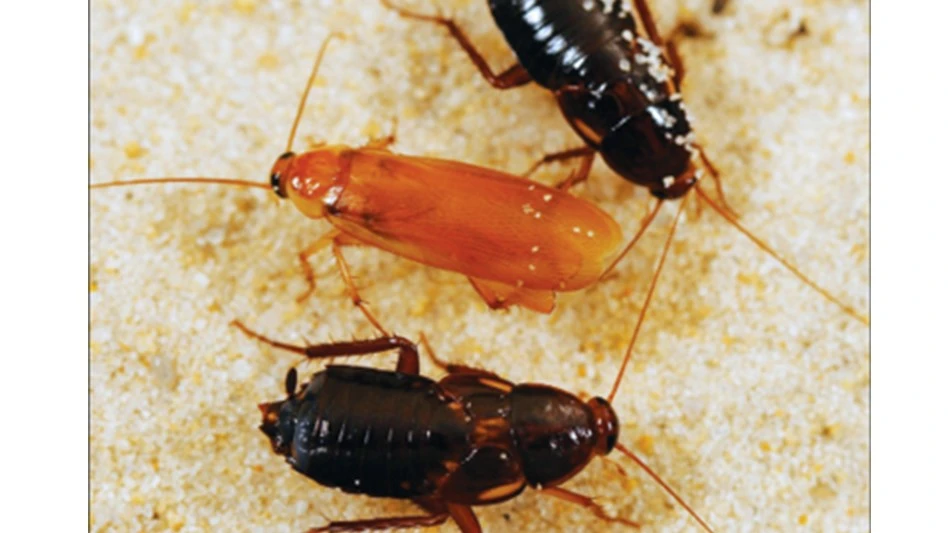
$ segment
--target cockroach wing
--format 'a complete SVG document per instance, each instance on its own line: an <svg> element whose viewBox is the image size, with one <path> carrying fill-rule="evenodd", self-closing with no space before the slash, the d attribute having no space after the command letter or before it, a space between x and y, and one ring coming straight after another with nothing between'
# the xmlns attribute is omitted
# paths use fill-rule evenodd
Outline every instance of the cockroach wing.
<svg viewBox="0 0 948 533"><path fill-rule="evenodd" d="M427 158L400 156L377 150L360 150L352 156L349 178L331 213L330 221L340 229L365 243L428 265L519 288L542 290L577 290L593 283L615 254L622 240L621 229L611 217L594 205L558 190L504 173L461 163Z"/></svg>

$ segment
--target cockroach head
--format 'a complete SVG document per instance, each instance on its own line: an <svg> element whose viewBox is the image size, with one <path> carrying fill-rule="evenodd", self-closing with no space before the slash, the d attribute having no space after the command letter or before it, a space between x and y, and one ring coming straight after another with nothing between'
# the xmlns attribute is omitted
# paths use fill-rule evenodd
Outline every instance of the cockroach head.
<svg viewBox="0 0 948 533"><path fill-rule="evenodd" d="M596 452L601 455L605 455L611 452L618 441L619 433L619 422L616 414L613 408L608 401L600 397L596 397L588 401L588 406L592 411L594 418L596 441Z"/></svg>
<svg viewBox="0 0 948 533"><path fill-rule="evenodd" d="M287 196L285 185L285 178L290 165L295 157L295 153L291 152L286 152L279 157L272 168L270 178L270 184L275 193L281 198L285 199Z"/></svg>
<svg viewBox="0 0 948 533"><path fill-rule="evenodd" d="M291 369L286 376L285 387L287 396L285 400L263 403L258 405L262 415L262 422L259 428L270 440L274 452L281 455L289 455L296 426L297 412L297 401L294 395L297 381L297 374L295 369Z"/></svg>

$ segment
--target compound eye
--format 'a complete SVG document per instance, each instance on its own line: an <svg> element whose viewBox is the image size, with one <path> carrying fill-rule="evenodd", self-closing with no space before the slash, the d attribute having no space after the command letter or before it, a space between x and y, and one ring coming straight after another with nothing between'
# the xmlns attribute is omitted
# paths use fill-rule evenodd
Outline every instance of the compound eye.
<svg viewBox="0 0 948 533"><path fill-rule="evenodd" d="M607 452L613 450L617 442L618 438L617 434L613 433L613 434L608 435L606 440Z"/></svg>
<svg viewBox="0 0 948 533"><path fill-rule="evenodd" d="M273 190L279 197L283 198L287 197L285 193L282 189L280 181L281 179L281 174L277 172L273 172L270 177L270 183Z"/></svg>
<svg viewBox="0 0 948 533"><path fill-rule="evenodd" d="M287 196L286 192L283 187L282 180L283 175L288 171L290 166L292 163L292 158L296 155L292 152L285 152L278 158L272 169L270 180L271 187L278 196L285 199Z"/></svg>

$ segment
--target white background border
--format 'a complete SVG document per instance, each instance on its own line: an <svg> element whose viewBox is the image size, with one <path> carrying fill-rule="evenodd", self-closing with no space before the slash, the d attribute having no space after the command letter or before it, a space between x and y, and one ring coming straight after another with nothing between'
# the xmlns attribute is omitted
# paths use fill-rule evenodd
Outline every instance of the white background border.
<svg viewBox="0 0 948 533"><path fill-rule="evenodd" d="M948 8L942 2L890 2L878 0L872 4L872 176L871 212L872 336L871 430L872 436L872 526L875 531L931 531L943 529L948 521L948 479L948 347L945 338L948 328L948 175L946 164L948 73L945 68L948 28Z"/></svg>
<svg viewBox="0 0 948 533"><path fill-rule="evenodd" d="M3 72L0 82L0 123L3 191L0 195L0 288L2 347L0 351L0 482L5 490L2 518L6 531L80 531L88 528L88 192L83 175L88 176L88 5L76 0L65 2L19 2L5 5L0 22L0 56Z"/></svg>
<svg viewBox="0 0 948 533"><path fill-rule="evenodd" d="M0 446L0 479L8 492L3 520L8 527L76 530L88 526L88 195L80 174L88 174L88 6L80 1L10 5L0 21L0 51L5 69L0 107L5 186L0 201L2 241L2 297L4 344L0 374L0 397L4 408ZM879 2L872 5L872 437L872 506L874 531L928 531L945 527L948 502L948 345L948 167L943 156L948 150L948 68L948 6L940 2Z"/></svg>

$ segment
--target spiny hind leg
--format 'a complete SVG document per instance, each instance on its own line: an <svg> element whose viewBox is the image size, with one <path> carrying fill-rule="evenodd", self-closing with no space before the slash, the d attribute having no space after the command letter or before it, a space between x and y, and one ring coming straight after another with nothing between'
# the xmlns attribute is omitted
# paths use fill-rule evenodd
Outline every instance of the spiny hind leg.
<svg viewBox="0 0 948 533"><path fill-rule="evenodd" d="M308 533L337 532L372 531L429 527L437 526L446 522L450 514L446 510L442 513L436 514L395 517L385 517L372 519L348 521L333 521L324 526L310 529Z"/></svg>
<svg viewBox="0 0 948 533"><path fill-rule="evenodd" d="M396 12L403 17L420 21L438 24L446 28L467 54L486 81L496 89L508 89L518 87L530 83L532 79L524 68L518 62L499 74L494 73L490 66L474 46L466 35L452 19L440 16L426 15L415 13L395 5L388 0L381 0L384 6Z"/></svg>
<svg viewBox="0 0 948 533"><path fill-rule="evenodd" d="M396 371L407 374L419 374L420 366L417 346L409 340L399 336L388 335L374 339L326 343L300 346L282 342L270 338L250 329L238 320L234 320L230 323L250 337L274 347L302 355L310 360L360 356L397 350L398 356Z"/></svg>
<svg viewBox="0 0 948 533"><path fill-rule="evenodd" d="M387 517L363 520L331 522L323 527L310 529L308 533L361 531L368 531L394 529L400 529L437 526L446 522L449 517L453 519L463 533L481 533L481 528L477 519L470 507L451 504L431 498L418 498L413 501L430 514L399 517Z"/></svg>
<svg viewBox="0 0 948 533"><path fill-rule="evenodd" d="M621 524L635 528L640 528L640 524L626 519L609 516L602 507L598 504L590 497L559 487L548 487L540 490L541 493L550 496L584 507L589 510L596 516L601 519L608 522Z"/></svg>

